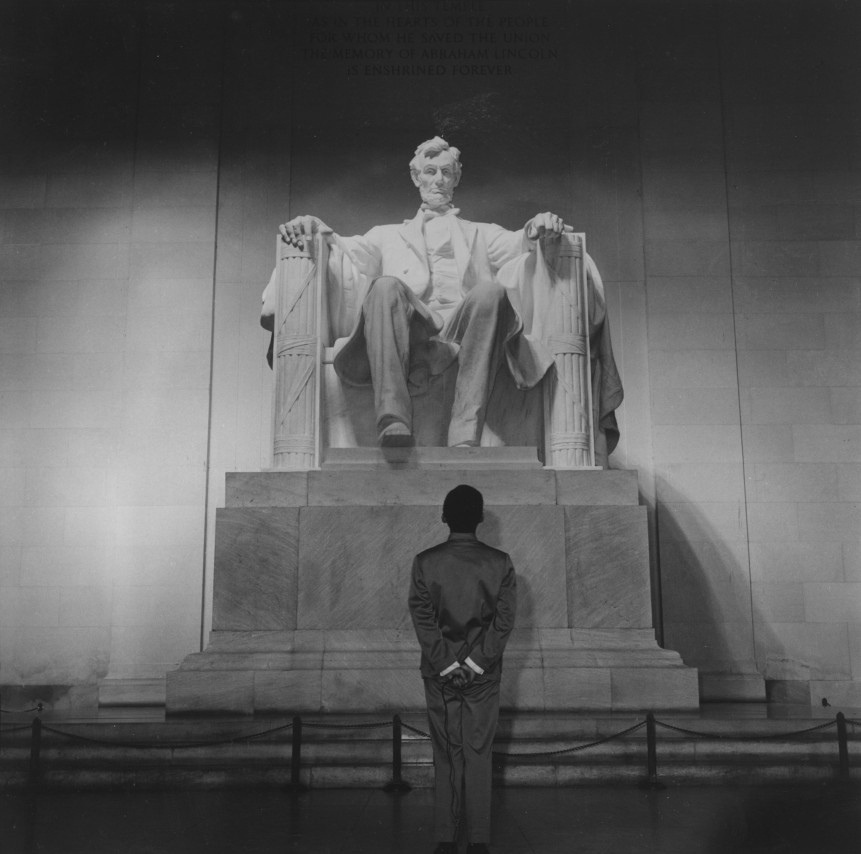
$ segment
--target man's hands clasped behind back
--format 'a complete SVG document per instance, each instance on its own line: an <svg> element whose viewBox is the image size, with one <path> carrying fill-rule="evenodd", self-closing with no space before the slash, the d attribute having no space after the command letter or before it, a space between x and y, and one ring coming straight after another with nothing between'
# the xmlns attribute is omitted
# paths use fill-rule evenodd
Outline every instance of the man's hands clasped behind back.
<svg viewBox="0 0 861 854"><path fill-rule="evenodd" d="M466 665L461 665L449 674L448 683L456 689L460 690L468 686L475 680L476 672Z"/></svg>

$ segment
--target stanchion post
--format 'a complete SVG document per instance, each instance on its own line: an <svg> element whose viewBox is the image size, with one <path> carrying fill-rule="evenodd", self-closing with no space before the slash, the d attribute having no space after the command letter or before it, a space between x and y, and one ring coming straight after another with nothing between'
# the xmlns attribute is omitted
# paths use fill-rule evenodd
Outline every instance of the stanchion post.
<svg viewBox="0 0 861 854"><path fill-rule="evenodd" d="M839 758L839 779L846 782L849 778L849 766L848 743L847 729L845 716L842 712L838 712L836 716Z"/></svg>
<svg viewBox="0 0 861 854"><path fill-rule="evenodd" d="M654 789L662 789L666 787L658 780L657 767L657 739L655 718L653 713L649 712L646 716L647 756L647 778L640 784L641 788Z"/></svg>
<svg viewBox="0 0 861 854"><path fill-rule="evenodd" d="M30 760L29 769L29 781L30 785L35 787L39 784L41 777L40 757L41 749L42 723L41 718L37 716L32 720L31 731Z"/></svg>
<svg viewBox="0 0 861 854"><path fill-rule="evenodd" d="M411 791L411 786L402 779L402 722L399 714L394 714L392 724L392 780L384 786L384 790L390 793L399 793Z"/></svg>
<svg viewBox="0 0 861 854"><path fill-rule="evenodd" d="M307 791L307 787L302 783L300 778L301 768L302 721L300 716L294 716L292 726L291 759L291 782L289 787L292 792L297 793L301 793Z"/></svg>

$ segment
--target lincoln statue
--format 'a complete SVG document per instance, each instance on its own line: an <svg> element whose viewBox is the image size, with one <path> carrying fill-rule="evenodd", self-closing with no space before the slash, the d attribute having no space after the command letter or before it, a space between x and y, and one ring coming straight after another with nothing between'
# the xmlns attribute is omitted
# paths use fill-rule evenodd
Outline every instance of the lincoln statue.
<svg viewBox="0 0 861 854"><path fill-rule="evenodd" d="M538 213L516 231L462 218L452 199L461 177L460 151L438 136L419 145L408 168L422 199L416 215L400 224L375 226L363 235L343 237L315 216L299 215L279 227L283 241L300 249L317 232L328 242L329 309L333 324L341 326L343 338L333 363L340 380L352 386L372 385L378 438L382 446L410 445L413 441L412 397L425 392L431 379L457 361L458 368L447 441L452 448L480 445L486 409L498 369L505 362L518 388L527 389L537 384L553 362L552 353L541 341L533 280L541 273L535 249L544 241L554 241L572 228L553 212ZM598 413L613 445L617 434L612 411L621 399L620 384L606 412ZM263 295L262 325L273 328L275 276ZM590 275L601 280L589 258ZM614 364L610 379L618 383Z"/></svg>

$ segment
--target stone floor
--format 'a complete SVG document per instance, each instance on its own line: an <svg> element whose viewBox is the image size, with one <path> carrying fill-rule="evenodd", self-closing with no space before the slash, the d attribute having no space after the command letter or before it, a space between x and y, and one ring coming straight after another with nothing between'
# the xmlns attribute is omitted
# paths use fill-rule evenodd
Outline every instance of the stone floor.
<svg viewBox="0 0 861 854"><path fill-rule="evenodd" d="M434 850L431 834L432 791L424 789L397 796L370 789L314 790L298 796L270 789L207 791L0 794L0 849L6 854L331 854L343 852L358 854L418 854ZM856 854L861 838L861 791L857 785L814 784L788 787L676 787L651 791L630 787L594 787L561 789L507 788L494 790L492 853L501 854L765 854Z"/></svg>

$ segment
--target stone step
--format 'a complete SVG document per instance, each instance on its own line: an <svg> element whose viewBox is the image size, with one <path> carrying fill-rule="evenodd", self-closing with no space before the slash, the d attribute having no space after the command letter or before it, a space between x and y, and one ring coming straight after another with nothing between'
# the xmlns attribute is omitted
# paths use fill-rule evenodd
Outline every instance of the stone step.
<svg viewBox="0 0 861 854"><path fill-rule="evenodd" d="M409 468L432 469L542 469L535 446L503 446L491 447L449 448L445 447L405 447L383 448L366 447L348 448L331 448L327 450L321 468L325 471L352 469L401 470Z"/></svg>
<svg viewBox="0 0 861 854"><path fill-rule="evenodd" d="M385 506L402 505L439 507L447 491L460 483L470 483L482 492L487 506L526 505L595 506L638 505L637 472L621 470L552 470L516 462L506 465L485 458L472 462L469 451L511 451L520 449L428 449L422 451L464 451L464 459L445 464L397 465L325 465L318 471L229 472L226 476L226 508ZM360 453L357 458L379 452L373 449L350 449Z"/></svg>
<svg viewBox="0 0 861 854"><path fill-rule="evenodd" d="M157 746L134 748L103 743L76 744L58 738L57 743L43 746L40 752L41 762L50 767L70 766L95 767L143 767L155 765L212 765L228 767L252 764L289 764L291 757L291 741L219 745L208 747L177 747ZM658 740L658 754L660 763L739 762L755 764L812 762L837 763L837 738L796 739L784 741L728 738L719 742L695 739ZM646 738L641 732L598 744L582 739L496 739L494 749L499 762L515 762L529 765L570 764L645 763ZM385 739L318 740L302 738L302 765L312 767L318 765L341 766L386 765L391 763L392 746L390 731ZM402 741L403 763L420 766L431 762L431 747L428 738L406 733ZM29 744L17 744L3 749L3 762L28 764L30 752Z"/></svg>

